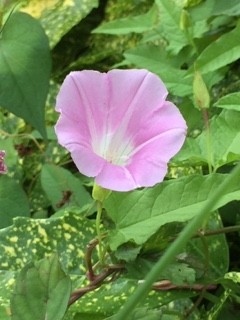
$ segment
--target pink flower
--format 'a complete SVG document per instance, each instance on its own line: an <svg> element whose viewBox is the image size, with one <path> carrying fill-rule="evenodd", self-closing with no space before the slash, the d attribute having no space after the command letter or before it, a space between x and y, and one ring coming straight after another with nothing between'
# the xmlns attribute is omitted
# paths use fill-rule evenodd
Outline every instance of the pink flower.
<svg viewBox="0 0 240 320"><path fill-rule="evenodd" d="M0 174L3 174L7 172L7 168L5 164L4 163L5 151L1 150L0 151Z"/></svg>
<svg viewBox="0 0 240 320"><path fill-rule="evenodd" d="M70 151L72 159L81 173L90 177L95 177L95 183L104 188L119 191L128 191L140 187L148 187L162 181L167 172L167 163L181 148L185 139L187 127L184 119L175 105L165 100L168 93L162 81L154 74L145 70L113 70L106 73L94 71L71 72L64 81L57 98L57 105L56 110L61 113L55 128L59 143Z"/></svg>

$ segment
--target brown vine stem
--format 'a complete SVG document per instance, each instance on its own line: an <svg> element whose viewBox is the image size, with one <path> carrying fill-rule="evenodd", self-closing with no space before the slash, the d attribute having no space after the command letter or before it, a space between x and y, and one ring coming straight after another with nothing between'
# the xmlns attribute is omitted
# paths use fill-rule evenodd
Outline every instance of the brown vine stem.
<svg viewBox="0 0 240 320"><path fill-rule="evenodd" d="M240 231L240 225L236 226L232 226L226 227L220 229L214 230L210 230L204 231L206 230L201 230L196 234L192 237L194 238L204 236L212 236L222 234L234 232L236 232Z"/></svg>
<svg viewBox="0 0 240 320"><path fill-rule="evenodd" d="M77 289L73 292L72 293L69 300L68 305L69 306L71 305L80 298L87 293L96 289L101 286L105 279L109 277L109 276L113 274L113 275L118 273L125 269L123 265L109 265L108 267L104 269L104 271L98 275L94 276L94 279L86 286L82 288Z"/></svg>
<svg viewBox="0 0 240 320"><path fill-rule="evenodd" d="M193 290L197 291L210 290L214 290L218 287L216 285L212 284L207 285L205 284L197 284L199 283L193 284L174 285L171 281L167 280L161 280L163 281L155 282L151 288L157 291L161 291L176 290L176 289L183 290Z"/></svg>
<svg viewBox="0 0 240 320"><path fill-rule="evenodd" d="M87 270L87 276L90 281L93 281L95 278L95 276L92 263L92 253L93 251L96 247L98 243L98 239L93 239L93 240L89 242L87 246L85 255L85 259Z"/></svg>

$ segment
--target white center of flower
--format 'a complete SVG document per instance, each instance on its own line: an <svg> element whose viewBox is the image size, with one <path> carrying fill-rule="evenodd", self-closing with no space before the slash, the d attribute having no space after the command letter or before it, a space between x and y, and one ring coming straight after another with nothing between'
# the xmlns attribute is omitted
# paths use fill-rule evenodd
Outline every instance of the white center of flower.
<svg viewBox="0 0 240 320"><path fill-rule="evenodd" d="M122 166L127 164L130 157L130 155L133 150L133 146L130 140L125 138L121 137L117 135L108 134L104 136L100 142L100 144L98 140L98 145L94 142L93 148L96 154L97 154L105 159L109 162L116 165Z"/></svg>

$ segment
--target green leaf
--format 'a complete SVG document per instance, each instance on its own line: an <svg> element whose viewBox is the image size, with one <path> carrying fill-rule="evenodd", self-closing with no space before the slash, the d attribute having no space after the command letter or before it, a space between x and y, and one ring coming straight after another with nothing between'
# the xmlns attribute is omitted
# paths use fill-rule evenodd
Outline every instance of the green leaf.
<svg viewBox="0 0 240 320"><path fill-rule="evenodd" d="M38 262L29 264L22 269L16 280L16 286L11 299L11 304L12 320L30 320L34 319L39 320L43 320L47 319L52 320L62 320L66 311L71 291L71 282L69 277L63 271L56 255L53 255L48 258L46 258Z"/></svg>
<svg viewBox="0 0 240 320"><path fill-rule="evenodd" d="M78 206L81 208L86 204L92 203L92 199L90 195L82 185L81 181L77 178L69 171L63 168L50 164L44 164L41 173L41 183L44 190L54 209L56 210L61 207L72 205L73 206Z"/></svg>
<svg viewBox="0 0 240 320"><path fill-rule="evenodd" d="M240 134L239 130L240 114L238 111L230 110L223 110L220 115L215 116L211 119L210 124L211 145L212 159L212 165L215 170L220 167L226 164L231 163L239 159L240 159ZM175 158L175 160L184 163L184 161L194 164L198 164L199 162L203 162L207 163L208 156L206 131L203 131L196 139L188 138L182 150L178 154Z"/></svg>
<svg viewBox="0 0 240 320"><path fill-rule="evenodd" d="M75 213L71 210L63 216L57 218L45 219L15 218L13 226L0 230L0 251L2 254L0 257L0 270L18 270L22 268L30 261L34 261L39 260L53 252L57 252L59 256L64 269L72 273L81 274L86 272L84 259L86 246L95 236L95 225L94 221L89 220Z"/></svg>
<svg viewBox="0 0 240 320"><path fill-rule="evenodd" d="M137 288L141 284L136 280L127 279L122 277L112 282L106 283L108 284L103 284L100 288L90 292L83 296L75 303L71 307L69 311L69 315L72 315L67 319L89 319L87 320L95 319L94 316L98 315L100 319L106 319L107 316L111 316L115 314L123 305L133 293ZM164 305L170 302L181 298L182 299L194 296L197 294L191 290L187 291L182 290L172 291L157 291L151 290L145 300L143 307L150 308L159 308Z"/></svg>
<svg viewBox="0 0 240 320"><path fill-rule="evenodd" d="M177 285L192 284L194 283L196 277L196 273L195 270L188 265L184 263L175 263L168 266L168 267L162 275L163 280L164 278L170 280L173 284Z"/></svg>
<svg viewBox="0 0 240 320"><path fill-rule="evenodd" d="M99 2L98 0L71 0L67 1L63 0L42 1L36 0L29 0L24 2L24 4L21 10L25 12L30 14L36 18L39 19L49 39L50 43L50 47L52 48L61 40L64 35L68 32L78 23L90 13L92 9L97 7Z"/></svg>
<svg viewBox="0 0 240 320"><path fill-rule="evenodd" d="M10 309L10 297L15 285L15 273L11 271L2 271L1 269L0 274L0 319L3 320L9 320L11 319L10 314L11 314Z"/></svg>
<svg viewBox="0 0 240 320"><path fill-rule="evenodd" d="M1 175L0 178L0 228L4 228L12 224L14 217L23 216L30 216L30 209L28 200L27 196L21 187L14 179L9 177L5 175Z"/></svg>
<svg viewBox="0 0 240 320"><path fill-rule="evenodd" d="M240 14L240 4L239 0L228 0L230 1L222 0L217 0L219 1L215 1L215 4L212 11L213 15L223 15L236 16Z"/></svg>
<svg viewBox="0 0 240 320"><path fill-rule="evenodd" d="M44 111L46 96L47 98L51 65L50 54L47 37L38 21L26 14L22 13L13 13L0 32L0 105L16 115L22 118L29 123L39 131L43 137L46 137L46 133L44 119Z"/></svg>
<svg viewBox="0 0 240 320"><path fill-rule="evenodd" d="M228 109L240 111L240 94L239 92L235 92L226 95L220 98L214 105L217 107L225 109Z"/></svg>
<svg viewBox="0 0 240 320"><path fill-rule="evenodd" d="M228 298L229 298L230 294L230 290L225 290L220 296L213 306L207 313L205 317L206 320L219 320L219 314L225 305ZM227 318L228 320L232 320L228 317ZM234 319L236 319L235 316Z"/></svg>
<svg viewBox="0 0 240 320"><path fill-rule="evenodd" d="M210 44L199 56L196 61L197 68L199 69L202 74L215 71L239 59L240 57L240 44L239 40L240 24L238 24L236 28L229 32L224 34L215 41ZM193 69L190 70L193 71Z"/></svg>
<svg viewBox="0 0 240 320"><path fill-rule="evenodd" d="M159 8L160 20L160 26L159 30L168 43L167 49L174 55L178 53L182 48L188 44L188 40L185 33L180 29L181 8L175 4L173 0L157 0L155 1Z"/></svg>
<svg viewBox="0 0 240 320"><path fill-rule="evenodd" d="M158 13L155 6L154 6L145 14L139 15L126 18L123 18L105 23L94 30L93 33L114 34L118 35L132 33L130 32L141 33L151 30L154 26L157 20L157 13Z"/></svg>
<svg viewBox="0 0 240 320"><path fill-rule="evenodd" d="M218 185L223 182L226 177L226 175L214 174L207 176L200 176L200 175L185 177L174 180L167 181L160 184L153 188L141 190L128 193L112 193L105 202L105 206L108 214L116 226L110 231L109 239L110 247L114 252L120 245L129 241L133 241L140 246L153 235L162 226L171 222L184 222L193 218L195 214L206 202ZM225 196L219 200L214 209L216 209L233 200L240 199L240 189L238 184L234 184L229 190L225 190ZM169 200L174 198L174 201Z"/></svg>
<svg viewBox="0 0 240 320"><path fill-rule="evenodd" d="M142 46L128 50L123 54L127 62L135 65L141 68L145 68L159 75L166 85L168 89L171 93L182 97L188 95L192 93L192 79L188 78L185 78L186 72L182 70L176 68L171 65L171 60L167 57L166 53L157 46L151 45L142 45Z"/></svg>
<svg viewBox="0 0 240 320"><path fill-rule="evenodd" d="M203 267L198 269L199 273L198 277L202 277L206 278L211 279L217 278L224 275L228 271L229 267L229 251L227 242L224 233L219 235L205 236L206 237L192 239L188 244L186 250L189 257L193 257L202 263ZM220 215L216 212L214 212L208 222L206 226L206 230L211 231L218 230L223 227Z"/></svg>

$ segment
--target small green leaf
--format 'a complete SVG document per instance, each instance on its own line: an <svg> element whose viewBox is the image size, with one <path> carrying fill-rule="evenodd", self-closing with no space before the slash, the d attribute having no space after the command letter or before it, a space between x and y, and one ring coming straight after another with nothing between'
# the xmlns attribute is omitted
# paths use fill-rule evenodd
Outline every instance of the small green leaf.
<svg viewBox="0 0 240 320"><path fill-rule="evenodd" d="M181 178L164 182L153 188L135 191L127 193L117 193L113 192L105 202L105 206L108 214L116 226L110 231L109 240L110 246L112 250L116 250L120 245L129 241L134 241L137 245L141 245L153 235L162 226L168 223L175 222L184 222L193 218L195 214L206 202L213 192L216 187L224 181L227 175L216 174L206 176L202 176L198 175ZM216 209L233 200L240 199L240 188L238 182L228 190L225 190L225 196L219 200L214 209ZM169 199L174 199L174 201L169 201Z"/></svg>
<svg viewBox="0 0 240 320"><path fill-rule="evenodd" d="M14 179L9 177L5 175L1 175L0 178L0 228L4 228L12 224L14 217L23 216L30 216L30 211L29 202L27 196L21 187Z"/></svg>
<svg viewBox="0 0 240 320"><path fill-rule="evenodd" d="M214 5L212 13L214 15L223 15L236 16L240 14L240 4L239 0L232 0L228 1L224 0L219 0L214 2Z"/></svg>
<svg viewBox="0 0 240 320"><path fill-rule="evenodd" d="M240 57L240 44L239 40L240 24L238 24L236 28L229 32L224 34L215 41L210 44L199 56L196 61L196 63L202 74L215 71L239 59Z"/></svg>
<svg viewBox="0 0 240 320"><path fill-rule="evenodd" d="M166 85L169 91L175 95L182 96L190 95L192 92L192 79L186 77L185 79L186 71L178 69L172 66L169 58L163 50L159 50L159 47L157 46L146 44L148 45L142 45L136 48L130 49L125 52L124 57L126 58L127 62L135 65L141 68L145 68L159 75Z"/></svg>
<svg viewBox="0 0 240 320"><path fill-rule="evenodd" d="M239 130L240 112L233 110L223 110L220 114L213 117L210 121L211 148L212 156L212 165L215 170L220 167L226 164L231 163L240 159L240 134ZM208 155L207 157L206 135L206 131L204 131L195 139L191 138L187 138L186 142L182 150L178 154L175 158L176 161L184 162L192 164L200 164L207 163Z"/></svg>
<svg viewBox="0 0 240 320"><path fill-rule="evenodd" d="M199 261L203 264L203 268L198 268L199 273L198 277L204 277L209 279L221 277L228 271L229 267L229 251L227 242L224 233L219 235L214 235L206 237L192 239L188 244L186 250L189 256L194 258ZM222 229L223 227L220 215L215 211L211 216L206 227L206 230L211 231Z"/></svg>
<svg viewBox="0 0 240 320"><path fill-rule="evenodd" d="M225 109L229 109L233 110L240 111L240 94L239 92L235 92L226 95L220 98L214 105L214 106Z"/></svg>
<svg viewBox="0 0 240 320"><path fill-rule="evenodd" d="M92 199L90 195L83 186L80 180L74 176L71 172L63 168L50 164L44 164L41 173L41 182L43 189L55 210L62 207L71 205L74 206L78 206L81 208L86 204L92 203Z"/></svg>
<svg viewBox="0 0 240 320"><path fill-rule="evenodd" d="M181 7L176 5L173 0L157 0L155 1L159 9L160 19L160 23L159 30L168 43L167 49L173 54L177 54L182 48L188 44L188 40L186 35L184 31L180 29Z"/></svg>
<svg viewBox="0 0 240 320"><path fill-rule="evenodd" d="M22 269L16 280L16 286L11 299L11 304L12 320L30 320L34 319L39 320L43 320L47 319L52 320L62 320L66 311L71 291L71 282L69 277L63 271L56 255L53 255L48 258L46 258L38 262L29 264Z"/></svg>
<svg viewBox="0 0 240 320"><path fill-rule="evenodd" d="M123 34L127 34L133 32L138 33L142 33L149 30L153 29L154 26L157 20L157 14L158 16L157 8L154 6L145 14L140 15L127 18L118 19L118 20L111 21L102 25L94 30L93 33L97 33L114 34L118 35Z"/></svg>
<svg viewBox="0 0 240 320"><path fill-rule="evenodd" d="M48 43L48 39L38 21L26 14L17 12L12 14L5 24L0 32L0 105L16 115L22 118L29 123L39 131L43 137L46 137L46 133L44 119L44 113L45 103L48 91L50 72L51 66L50 53Z"/></svg>

